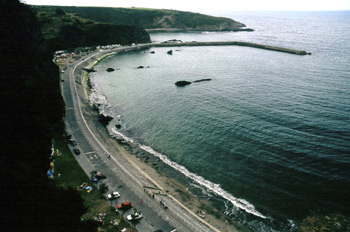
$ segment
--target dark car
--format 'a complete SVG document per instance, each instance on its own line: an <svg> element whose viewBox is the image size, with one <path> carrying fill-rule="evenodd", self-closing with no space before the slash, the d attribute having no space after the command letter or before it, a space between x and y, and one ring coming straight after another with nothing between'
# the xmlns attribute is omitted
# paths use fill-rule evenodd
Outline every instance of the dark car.
<svg viewBox="0 0 350 232"><path fill-rule="evenodd" d="M79 155L81 153L79 149L77 148L76 148L73 150L76 155Z"/></svg>
<svg viewBox="0 0 350 232"><path fill-rule="evenodd" d="M131 203L129 202L123 202L125 203L118 204L117 208L120 210L125 210L129 209L133 207Z"/></svg>
<svg viewBox="0 0 350 232"><path fill-rule="evenodd" d="M106 179L106 175L99 173L95 175L96 179L100 180L105 179Z"/></svg>
<svg viewBox="0 0 350 232"><path fill-rule="evenodd" d="M69 141L71 145L76 146L77 144L75 140L71 139Z"/></svg>
<svg viewBox="0 0 350 232"><path fill-rule="evenodd" d="M99 180L106 179L106 175L99 173L97 174L93 176L92 175L92 179L94 183L98 183Z"/></svg>

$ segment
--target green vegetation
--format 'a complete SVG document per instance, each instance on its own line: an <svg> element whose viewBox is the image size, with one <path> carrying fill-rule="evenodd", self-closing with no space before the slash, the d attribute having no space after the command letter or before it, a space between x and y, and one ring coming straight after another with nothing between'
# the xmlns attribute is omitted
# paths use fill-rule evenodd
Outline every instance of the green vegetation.
<svg viewBox="0 0 350 232"><path fill-rule="evenodd" d="M85 18L90 23L96 22L113 24L136 25L146 29L156 29L160 28L165 29L174 28L184 30L241 30L245 25L239 22L237 22L229 18L217 17L196 13L172 10L149 9L145 8L118 8L96 7L62 7L64 6L58 8L61 9L68 15L74 15L75 18L70 20L73 21L79 18L77 17ZM42 7L32 6L39 16L43 14L45 11L57 9L57 7L40 6Z"/></svg>
<svg viewBox="0 0 350 232"><path fill-rule="evenodd" d="M98 226L98 231L114 232L116 229L120 230L126 227L130 231L134 231L129 224L116 210L105 198L104 194L108 188L104 183L100 184L99 188L96 187L85 172L81 168L78 162L77 162L67 144L67 140L59 135L55 135L55 147L60 150L60 155L55 157L55 166L54 181L56 185L65 189L70 189L79 190L79 195L83 198L83 203L87 210L85 214L81 216L82 220L90 222L90 225ZM79 187L85 183L93 188L91 192L87 190ZM103 215L103 224L96 222L100 215ZM119 222L117 226L112 225L112 221L115 221Z"/></svg>
<svg viewBox="0 0 350 232"><path fill-rule="evenodd" d="M0 116L0 137L1 141L0 158L0 174L2 185L0 210L2 214L0 221L2 231L94 231L94 227L90 226L89 222L83 223L79 219L86 211L83 201L77 192L71 188L58 188L52 180L48 178L49 162L53 132L63 133L63 127L62 120L64 105L60 91L58 68L52 62L52 55L46 44L33 14L28 8L17 1L4 0L0 2L0 24L2 36L0 46L1 52L0 57L2 62L0 70L2 81L0 88L0 98L2 108Z"/></svg>
<svg viewBox="0 0 350 232"><path fill-rule="evenodd" d="M87 175L81 170L68 149L65 141L56 136L55 145L62 151L62 156L56 157L54 179L48 178L53 135L62 135L64 130L62 119L64 112L64 103L60 91L59 69L52 61L52 47L47 47L47 41L43 37L40 30L40 26L31 10L27 6L12 0L2 0L0 4L0 28L2 33L0 47L1 68L0 73L2 80L0 87L0 100L2 108L0 116L0 137L1 141L0 158L0 175L2 182L0 194L1 203L0 207L1 215L0 219L1 231L35 231L56 232L66 231L83 232L96 231L98 227L100 231L116 231L111 224L99 228L94 219L101 213L106 213L105 219L106 223L117 218L121 223L126 223L116 212L112 210L105 199L101 199L101 195L96 187L92 192L75 190L84 182L92 184ZM62 17L63 13L59 11L53 11L58 17ZM124 224L118 228L124 228L128 224ZM52 28L52 33L57 29Z"/></svg>
<svg viewBox="0 0 350 232"><path fill-rule="evenodd" d="M49 49L52 51L80 47L113 44L120 44L125 45L135 43L143 43L150 42L150 38L148 33L140 27L133 25L124 25L112 23L101 22L79 16L75 13L70 13L63 10L65 8L31 6L31 9L39 23L41 31L44 37L48 41Z"/></svg>

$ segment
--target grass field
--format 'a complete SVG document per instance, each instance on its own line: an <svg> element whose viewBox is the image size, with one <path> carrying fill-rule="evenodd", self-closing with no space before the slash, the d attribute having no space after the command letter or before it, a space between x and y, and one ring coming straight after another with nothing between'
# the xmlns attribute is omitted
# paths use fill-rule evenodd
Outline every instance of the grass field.
<svg viewBox="0 0 350 232"><path fill-rule="evenodd" d="M127 221L123 219L121 215L112 207L110 202L106 200L104 195L100 193L97 186L93 184L93 183L89 177L82 169L69 148L67 144L67 140L61 136L55 136L55 149L59 150L60 156L55 156L54 169L54 181L58 187L77 189L82 183L86 183L94 189L89 192L85 189L79 192L84 201L84 205L87 209L87 212L82 216L82 220L97 220L101 214L105 214L104 220L104 225L99 224L98 230L107 232L112 231L114 232L126 228L130 231L136 231ZM111 222L117 220L119 224L116 228Z"/></svg>

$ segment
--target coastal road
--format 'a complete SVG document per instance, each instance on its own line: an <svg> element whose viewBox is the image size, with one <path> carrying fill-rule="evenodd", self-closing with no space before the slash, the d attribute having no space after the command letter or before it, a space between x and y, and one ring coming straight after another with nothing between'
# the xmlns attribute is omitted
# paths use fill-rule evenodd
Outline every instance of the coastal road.
<svg viewBox="0 0 350 232"><path fill-rule="evenodd" d="M134 227L139 231L153 231L159 229L166 231L172 231L174 228L177 231L218 231L183 206L175 199L171 196L169 196L153 181L125 159L118 151L110 140L103 137L93 126L97 122L92 122L86 114L86 112L91 111L84 98L84 93L82 83L82 68L86 68L95 60L108 53L115 52L122 52L126 50L133 50L142 49L145 45L128 48L122 48L106 51L99 51L92 53L69 65L65 72L61 75L62 83L61 81L62 92L66 105L66 114L65 121L67 126L67 130L77 142L81 153L76 159L87 174L90 175L91 170L97 170L107 176L107 179L103 181L108 185L110 192L116 190L123 196L116 201L112 202L113 206L124 201L130 201L137 210L141 211L144 216ZM125 216L132 213L132 209L126 212L121 212Z"/></svg>

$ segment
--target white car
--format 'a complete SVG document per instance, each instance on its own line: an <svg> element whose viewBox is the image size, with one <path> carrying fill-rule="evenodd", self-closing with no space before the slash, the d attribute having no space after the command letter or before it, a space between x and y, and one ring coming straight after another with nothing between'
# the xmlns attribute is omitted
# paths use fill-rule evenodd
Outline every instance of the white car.
<svg viewBox="0 0 350 232"><path fill-rule="evenodd" d="M120 197L120 196L119 192L113 192L107 195L107 200L113 200Z"/></svg>
<svg viewBox="0 0 350 232"><path fill-rule="evenodd" d="M133 221L141 219L143 216L141 212L134 211L134 213L127 216L127 220L129 221Z"/></svg>

